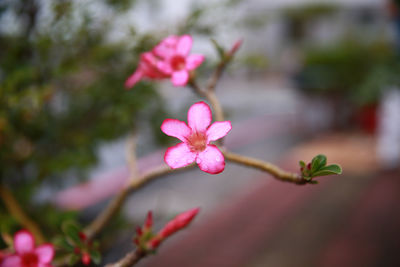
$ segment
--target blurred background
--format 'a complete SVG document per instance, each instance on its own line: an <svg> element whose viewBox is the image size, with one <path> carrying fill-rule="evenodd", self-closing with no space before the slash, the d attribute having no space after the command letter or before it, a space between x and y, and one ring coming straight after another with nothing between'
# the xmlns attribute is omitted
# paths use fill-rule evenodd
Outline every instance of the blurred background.
<svg viewBox="0 0 400 267"><path fill-rule="evenodd" d="M70 219L84 225L94 218L128 179L129 173L126 163L127 137L134 132L138 133L137 153L141 172L162 163L166 147L177 141L162 134L159 127L166 117L185 120L187 109L199 99L190 89L173 87L169 81L160 82L142 81L129 91L123 88L124 81L136 68L140 53L147 51L169 34L192 34L194 39L193 52L206 54L206 60L198 71L199 81L203 85L219 61L212 39L228 50L238 38L245 41L217 87L217 94L233 127L226 139L226 146L235 152L273 162L285 169L298 172L298 160L310 161L317 154L327 154L328 163L340 163L344 171L342 175L320 178L318 185L297 186L276 181L266 173L228 163L223 174L213 176L196 169L158 179L130 197L121 212L99 237L104 263L115 261L134 247L131 238L135 227L142 224L148 210L153 210L157 229L176 214L199 205L202 211L193 225L164 244L156 255L143 260L140 266L400 266L400 212L400 99L400 5L398 1L360 0L313 1L309 0L229 0L225 1L163 0L57 0L1 0L0 6L0 185L9 189L33 219L39 223L49 238L59 235L62 222ZM12 233L22 227L0 200L0 233ZM6 246L0 238L0 248Z"/></svg>

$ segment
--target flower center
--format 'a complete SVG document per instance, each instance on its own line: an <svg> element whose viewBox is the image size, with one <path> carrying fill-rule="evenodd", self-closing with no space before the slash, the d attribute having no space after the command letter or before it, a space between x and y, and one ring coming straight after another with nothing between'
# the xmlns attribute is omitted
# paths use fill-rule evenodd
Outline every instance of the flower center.
<svg viewBox="0 0 400 267"><path fill-rule="evenodd" d="M28 253L24 253L21 258L22 266L25 267L37 267L38 265L38 257L35 253L29 252Z"/></svg>
<svg viewBox="0 0 400 267"><path fill-rule="evenodd" d="M176 55L171 58L170 63L173 70L178 71L184 69L186 61L184 57L180 55Z"/></svg>
<svg viewBox="0 0 400 267"><path fill-rule="evenodd" d="M207 138L205 134L197 132L194 132L187 140L188 145L190 150L193 152L201 152L205 150L207 146Z"/></svg>

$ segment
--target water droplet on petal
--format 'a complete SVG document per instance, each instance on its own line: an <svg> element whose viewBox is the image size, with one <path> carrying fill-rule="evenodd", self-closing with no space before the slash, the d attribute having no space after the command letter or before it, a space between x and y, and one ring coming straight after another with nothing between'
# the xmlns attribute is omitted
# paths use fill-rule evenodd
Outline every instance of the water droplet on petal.
<svg viewBox="0 0 400 267"><path fill-rule="evenodd" d="M220 162L221 160L221 158L219 157L217 157L215 158L216 162Z"/></svg>

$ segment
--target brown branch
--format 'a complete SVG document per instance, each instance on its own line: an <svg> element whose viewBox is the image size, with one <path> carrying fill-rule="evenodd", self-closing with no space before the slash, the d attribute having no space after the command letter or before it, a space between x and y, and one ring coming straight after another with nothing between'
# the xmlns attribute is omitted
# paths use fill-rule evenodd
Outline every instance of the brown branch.
<svg viewBox="0 0 400 267"><path fill-rule="evenodd" d="M34 236L37 243L41 244L45 242L45 239L39 227L24 211L21 207L18 202L14 197L11 191L7 187L0 186L0 195L7 209L10 213L20 224L31 232Z"/></svg>
<svg viewBox="0 0 400 267"><path fill-rule="evenodd" d="M210 78L207 87L207 91L215 91L215 88L224 71L226 66L229 62L231 60L225 59L223 60L221 60L214 72Z"/></svg>
<svg viewBox="0 0 400 267"><path fill-rule="evenodd" d="M121 259L118 262L106 265L106 267L127 267L132 266L135 264L147 255L147 253L146 253L141 250L135 249L137 250L132 251L128 253Z"/></svg>
<svg viewBox="0 0 400 267"><path fill-rule="evenodd" d="M300 174L293 173L285 171L281 169L275 165L261 160L249 157L244 156L227 151L223 151L226 160L246 166L258 169L267 172L273 176L277 179L282 181L289 182L302 185L308 182L300 176Z"/></svg>
<svg viewBox="0 0 400 267"><path fill-rule="evenodd" d="M86 227L84 231L89 239L93 239L107 224L114 215L119 211L125 200L128 195L144 186L150 182L167 174L174 172L186 170L195 166L192 164L186 167L178 169L172 169L168 166L164 164L145 173L137 179L131 179L128 185L117 195L114 198L110 203L93 221L90 225Z"/></svg>

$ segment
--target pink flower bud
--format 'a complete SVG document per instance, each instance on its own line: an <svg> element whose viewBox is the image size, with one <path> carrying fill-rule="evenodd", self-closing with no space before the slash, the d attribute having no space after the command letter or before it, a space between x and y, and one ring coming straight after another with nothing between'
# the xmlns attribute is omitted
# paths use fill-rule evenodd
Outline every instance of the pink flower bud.
<svg viewBox="0 0 400 267"><path fill-rule="evenodd" d="M89 253L85 252L82 254L82 263L85 265L89 265L91 261L91 259Z"/></svg>
<svg viewBox="0 0 400 267"><path fill-rule="evenodd" d="M150 210L147 215L147 216L144 226L145 229L148 229L152 228L153 222L153 218L152 213Z"/></svg>
<svg viewBox="0 0 400 267"><path fill-rule="evenodd" d="M163 229L160 230L159 235L162 239L163 239L182 229L188 225L194 218L196 216L200 209L199 208L196 208L189 210L178 215L172 220L165 225Z"/></svg>
<svg viewBox="0 0 400 267"><path fill-rule="evenodd" d="M162 240L161 239L159 236L156 236L152 238L147 244L148 249L154 250L155 249L159 246Z"/></svg>
<svg viewBox="0 0 400 267"><path fill-rule="evenodd" d="M229 52L228 51L228 56L233 56L241 46L243 42L243 39L240 39L236 41Z"/></svg>

